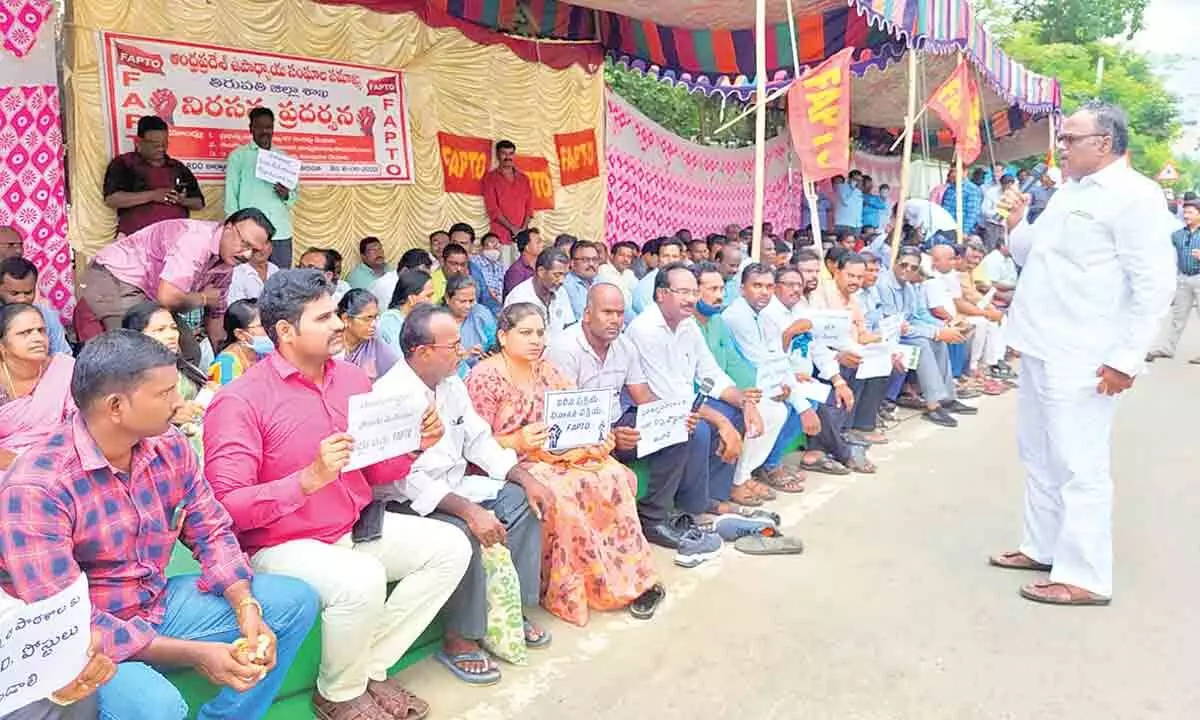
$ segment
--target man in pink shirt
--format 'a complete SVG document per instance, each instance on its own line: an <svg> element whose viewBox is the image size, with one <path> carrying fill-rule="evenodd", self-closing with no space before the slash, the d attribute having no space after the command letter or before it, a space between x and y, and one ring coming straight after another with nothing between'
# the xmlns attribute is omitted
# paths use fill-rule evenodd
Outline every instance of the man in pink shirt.
<svg viewBox="0 0 1200 720"><path fill-rule="evenodd" d="M511 260L511 246L517 233L527 228L533 218L533 194L530 179L515 166L516 145L509 140L500 140L495 147L497 167L486 173L481 181L486 211L491 224L489 229L500 238L503 248L510 255L506 260Z"/></svg>
<svg viewBox="0 0 1200 720"><path fill-rule="evenodd" d="M200 359L193 331L180 320L180 314L197 308L205 308L205 329L214 347L218 347L224 338L223 319L233 266L248 260L252 252L269 246L274 228L260 211L250 208L233 213L222 223L193 220L170 220L158 222L130 235L124 235L98 253L80 279L80 296L106 330L118 328L125 313L134 306L149 299L173 311L180 330L182 356L194 363Z"/></svg>
<svg viewBox="0 0 1200 720"><path fill-rule="evenodd" d="M408 720L410 711L423 718L429 707L386 675L434 618L465 574L473 550L462 531L433 519L384 512L382 503L372 503L373 486L402 482L413 462L410 455L347 471L354 440L346 431L350 396L371 392L372 382L359 367L331 358L342 349L342 326L324 274L314 270L282 270L268 279L258 303L262 325L278 350L219 392L207 412L205 423L205 474L218 501L229 511L240 543L256 569L301 578L317 590L323 605L323 653L313 704L317 717L326 720ZM422 451L439 441L443 429L432 408L421 427ZM399 581L389 596L386 585Z"/></svg>

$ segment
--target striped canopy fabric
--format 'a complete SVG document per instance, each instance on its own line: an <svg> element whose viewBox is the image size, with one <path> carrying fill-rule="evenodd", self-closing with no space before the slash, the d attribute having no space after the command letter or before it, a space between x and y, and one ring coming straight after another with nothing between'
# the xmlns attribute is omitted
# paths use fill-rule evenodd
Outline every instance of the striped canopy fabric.
<svg viewBox="0 0 1200 720"><path fill-rule="evenodd" d="M513 36L543 40L531 53L544 61L548 55L555 64L573 61L593 67L595 56L588 52L598 44L613 60L694 91L748 100L754 92L755 59L754 2L743 0L577 0L571 3L558 0L315 0L328 3L361 5L383 12L415 11L430 19L497 31L501 41L517 49ZM793 0L801 66L815 65L843 47L856 47L853 72L866 78L871 70L885 71L910 50L954 57L961 51L977 69L983 82L995 96L988 105L1014 105L1029 113L1044 114L1058 108L1061 98L1057 81L1039 76L1007 57L975 17L968 0ZM767 54L769 83L776 87L789 83L794 69L785 0L767 0L768 19Z"/></svg>

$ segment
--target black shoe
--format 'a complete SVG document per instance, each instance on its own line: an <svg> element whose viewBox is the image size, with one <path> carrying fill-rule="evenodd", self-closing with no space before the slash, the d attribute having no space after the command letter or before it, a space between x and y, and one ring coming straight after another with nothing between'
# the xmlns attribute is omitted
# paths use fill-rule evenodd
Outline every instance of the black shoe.
<svg viewBox="0 0 1200 720"><path fill-rule="evenodd" d="M679 514L671 517L664 521L650 525L642 524L644 537L651 543L674 550L679 548L680 541L686 532L695 527L695 520L689 514Z"/></svg>
<svg viewBox="0 0 1200 720"><path fill-rule="evenodd" d="M924 419L932 423L945 427L957 427L959 422L944 409L939 408L932 410L928 410L923 414Z"/></svg>
<svg viewBox="0 0 1200 720"><path fill-rule="evenodd" d="M956 399L954 400L946 401L942 403L941 408L946 411L951 413L965 415L976 415L979 408L967 405Z"/></svg>

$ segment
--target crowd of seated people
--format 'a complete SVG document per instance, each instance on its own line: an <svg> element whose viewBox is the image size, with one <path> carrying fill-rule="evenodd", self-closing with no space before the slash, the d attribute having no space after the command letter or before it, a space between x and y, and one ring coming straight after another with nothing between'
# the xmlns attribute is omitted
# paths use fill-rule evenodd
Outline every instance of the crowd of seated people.
<svg viewBox="0 0 1200 720"><path fill-rule="evenodd" d="M502 546L514 570L514 609L525 648L545 648L553 637L524 610L537 604L567 622L584 626L592 613L619 610L649 620L667 595L650 546L669 548L678 566L693 568L716 557L727 540L748 554L799 553L770 504L782 494L805 492L810 474L875 473L868 449L886 442L900 404L945 428L978 411L961 399L1006 391L1013 383L1003 338L1004 314L1019 277L1003 243L928 244L909 228L893 259L889 224L905 217L859 173L835 185L836 231L814 241L807 229L762 227L762 248L751 252L752 229L734 225L705 236L683 230L644 242L608 245L562 233L549 245L529 222L508 229L516 259L507 264L500 237L458 222L389 264L384 241L366 236L344 281L340 253L304 247L293 269L274 265L277 229L265 213L243 206L218 223L174 217L131 228L80 274L81 313L92 320L76 361L57 315L36 296L36 269L17 252L0 261L0 471L0 541L26 549L0 557L0 590L30 602L62 590L82 571L94 579L96 657L103 661L58 695L89 717L141 718L148 696L164 717L184 717L188 709L161 673L167 667L192 667L224 690L201 710L202 717L262 718L304 636L320 613L324 648L312 706L324 720L423 719L430 707L386 674L440 612L445 632L436 660L465 684L486 685L501 681L500 653L489 644L489 570ZM369 392L426 398L418 450L351 470L350 397ZM577 389L611 391L611 430L593 444L564 451L547 451L546 393ZM685 441L639 455L638 410L658 401L686 401ZM177 539L201 560L201 575L167 579L163 573ZM863 378L858 370L900 318L887 372ZM844 312L851 330L844 342L815 339L814 318ZM268 637L266 655L217 654L212 645ZM144 154L123 162L162 167L148 124ZM210 628L202 642L185 639L195 622ZM783 366L785 377L764 388L764 371ZM915 347L916 367L906 365L904 347ZM116 476L137 492L116 492Z"/></svg>

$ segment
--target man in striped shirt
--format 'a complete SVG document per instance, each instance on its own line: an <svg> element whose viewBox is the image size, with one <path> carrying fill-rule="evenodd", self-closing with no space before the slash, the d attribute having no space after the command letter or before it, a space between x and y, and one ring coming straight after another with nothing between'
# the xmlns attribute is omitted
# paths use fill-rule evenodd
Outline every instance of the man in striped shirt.
<svg viewBox="0 0 1200 720"><path fill-rule="evenodd" d="M1185 227L1175 231L1171 237L1177 264L1177 287L1172 307L1171 323L1164 342L1147 356L1147 361L1152 362L1157 359L1173 357L1192 311L1200 300L1200 200L1192 200L1184 202L1183 213ZM1192 364L1200 365L1200 356L1188 361Z"/></svg>

